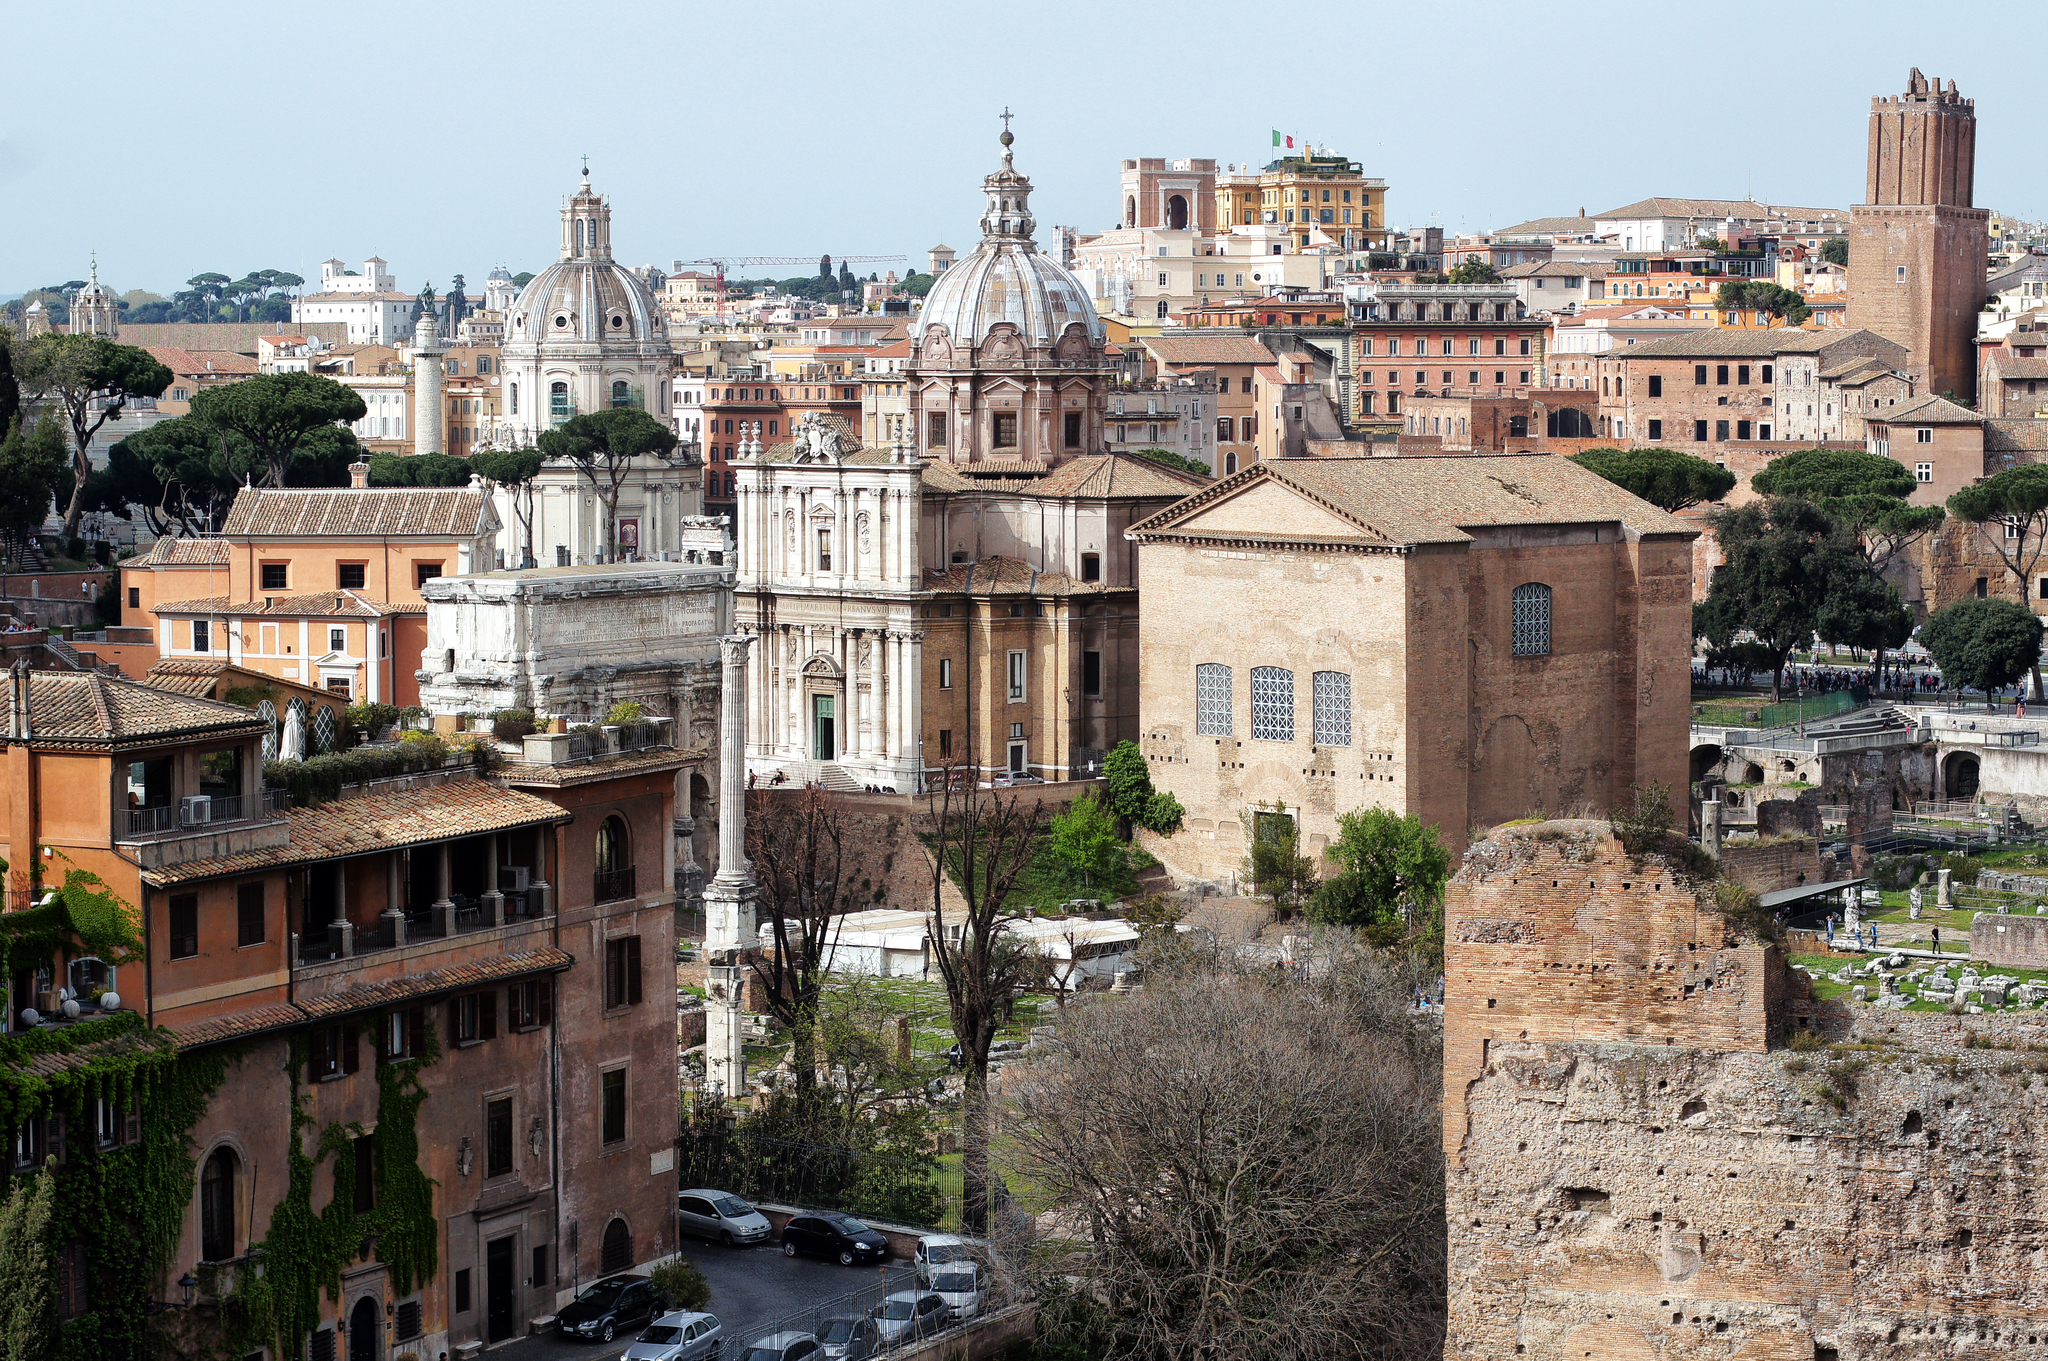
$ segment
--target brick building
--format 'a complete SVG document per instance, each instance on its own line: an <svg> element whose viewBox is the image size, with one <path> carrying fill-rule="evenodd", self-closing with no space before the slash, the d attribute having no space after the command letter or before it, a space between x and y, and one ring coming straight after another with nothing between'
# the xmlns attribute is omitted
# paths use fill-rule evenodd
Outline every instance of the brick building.
<svg viewBox="0 0 2048 1361"><path fill-rule="evenodd" d="M1132 527L1146 594L1140 655L1141 741L1156 785L1177 795L1188 815L1182 832L1151 847L1161 858L1202 879L1228 879L1244 859L1263 806L1278 802L1319 864L1343 812L1373 806L1419 815L1459 850L1470 827L1584 801L1602 809L1624 801L1631 781L1685 780L1692 527L1559 457L1320 458L1259 463Z"/></svg>
<svg viewBox="0 0 2048 1361"><path fill-rule="evenodd" d="M671 826L676 752L665 748L552 765L515 760L488 779L467 762L377 793L356 785L329 802L289 808L263 784L262 743L270 722L249 710L106 677L27 671L9 672L5 846L8 908L20 910L61 865L89 871L133 910L142 940L139 959L99 959L75 937L12 956L7 1028L48 1054L16 1129L11 1171L53 1155L72 1184L155 1186L141 1146L190 1148L183 1199L139 1270L131 1246L90 1234L61 1246L70 1282L59 1311L71 1343L102 1345L183 1277L196 1282L195 1341L227 1345L217 1301L240 1296L258 1260L272 1285L289 1292L310 1260L305 1317L274 1316L290 1355L434 1355L518 1336L594 1275L650 1262L671 1251L676 1058L665 961L672 957ZM102 1054L149 1045L160 1080L180 1064L189 1078L150 1088L87 1087L88 1122L43 1104ZM190 1107L156 1095L183 1092L215 1063L217 1076ZM22 1092L12 1059L0 1061L0 1087ZM334 1227L308 1237L306 1215ZM329 1271L337 1299L313 1287Z"/></svg>
<svg viewBox="0 0 2048 1361"><path fill-rule="evenodd" d="M1907 347L1905 367L1920 380L1922 391L1974 399L1977 377L1974 347L1979 312L1986 296L1987 210L1973 207L1975 132L1974 101L1960 98L1952 80L1945 91L1915 69L1910 73L1906 92L1894 98L1874 97L1869 125L1865 202L1851 208L1848 326L1875 332Z"/></svg>
<svg viewBox="0 0 2048 1361"><path fill-rule="evenodd" d="M1502 390L1544 385L1549 320L1528 315L1511 284L1463 285L1382 282L1350 289L1350 362L1353 374L1354 419L1401 416L1405 399L1458 388Z"/></svg>
<svg viewBox="0 0 2048 1361"><path fill-rule="evenodd" d="M1866 331L1820 332L1780 327L1772 330L1703 330L1612 351L1600 358L1599 431L1600 437L1679 447L1770 441L1784 437L1787 404L1814 402L1820 373L1852 359L1873 358L1894 366L1905 362L1904 346ZM1796 355L1814 361L1791 365L1800 378L1796 385L1782 372Z"/></svg>

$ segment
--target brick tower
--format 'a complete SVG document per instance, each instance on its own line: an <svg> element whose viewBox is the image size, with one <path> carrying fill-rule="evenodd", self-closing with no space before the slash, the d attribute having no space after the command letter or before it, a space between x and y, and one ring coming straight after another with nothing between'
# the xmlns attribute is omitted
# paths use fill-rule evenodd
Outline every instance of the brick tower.
<svg viewBox="0 0 2048 1361"><path fill-rule="evenodd" d="M1915 67L1903 96L1873 98L1869 129L1866 202L1851 207L1848 322L1904 344L1923 392L1974 398L1976 382L1974 343L1977 316L1985 296L1988 211L1972 207L1975 131L1974 101L1960 98L1953 82L1928 81Z"/></svg>

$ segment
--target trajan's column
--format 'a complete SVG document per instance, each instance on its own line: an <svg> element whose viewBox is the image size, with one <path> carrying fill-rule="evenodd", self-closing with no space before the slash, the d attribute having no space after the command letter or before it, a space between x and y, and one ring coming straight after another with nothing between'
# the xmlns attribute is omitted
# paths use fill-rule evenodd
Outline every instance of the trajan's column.
<svg viewBox="0 0 2048 1361"><path fill-rule="evenodd" d="M705 890L709 998L706 1019L706 1088L730 1099L744 1095L746 1079L740 1011L745 989L745 971L740 952L756 943L756 884L745 851L747 657L752 635L729 635L721 638L722 668L720 738L719 869Z"/></svg>
<svg viewBox="0 0 2048 1361"><path fill-rule="evenodd" d="M416 324L413 347L414 385L414 409L413 413L414 454L445 453L442 356L447 352L439 337L436 318L429 299Z"/></svg>

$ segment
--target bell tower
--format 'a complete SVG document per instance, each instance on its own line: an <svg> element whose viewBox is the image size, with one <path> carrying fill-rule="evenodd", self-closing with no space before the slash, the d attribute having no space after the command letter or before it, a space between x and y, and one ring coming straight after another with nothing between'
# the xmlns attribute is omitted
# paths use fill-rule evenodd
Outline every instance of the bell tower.
<svg viewBox="0 0 2048 1361"><path fill-rule="evenodd" d="M1848 325L1873 331L1908 347L1908 363L1924 393L1950 393L1973 401L1976 387L1975 322L1984 298L1988 211L1973 207L1975 101L1960 98L1953 81L1930 80L1914 68L1903 95L1873 98L1868 134L1866 202L1852 206L1850 223Z"/></svg>

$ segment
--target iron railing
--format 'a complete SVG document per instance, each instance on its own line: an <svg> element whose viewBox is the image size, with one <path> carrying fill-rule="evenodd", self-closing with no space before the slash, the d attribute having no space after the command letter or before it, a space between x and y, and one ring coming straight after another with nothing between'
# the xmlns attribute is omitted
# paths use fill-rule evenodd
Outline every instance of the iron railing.
<svg viewBox="0 0 2048 1361"><path fill-rule="evenodd" d="M153 834L170 830L177 822L177 808L167 804L129 809L129 830L131 834Z"/></svg>
<svg viewBox="0 0 2048 1361"><path fill-rule="evenodd" d="M240 794L188 800L180 804L180 819L185 826L205 825L211 823L238 820L243 816L243 798Z"/></svg>
<svg viewBox="0 0 2048 1361"><path fill-rule="evenodd" d="M600 904L635 897L635 867L629 865L621 869L596 871L594 875L594 900Z"/></svg>

